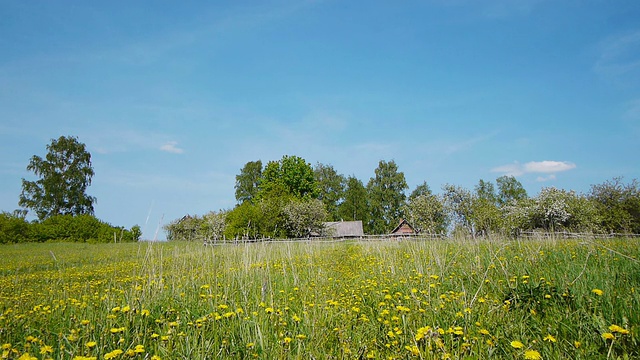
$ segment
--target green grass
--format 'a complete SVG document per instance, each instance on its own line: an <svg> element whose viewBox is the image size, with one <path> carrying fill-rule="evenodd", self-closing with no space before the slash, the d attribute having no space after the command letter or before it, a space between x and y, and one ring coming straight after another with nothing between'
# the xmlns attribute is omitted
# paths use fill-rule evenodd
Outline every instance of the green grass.
<svg viewBox="0 0 640 360"><path fill-rule="evenodd" d="M517 358L570 358L575 359L640 358L638 335L640 327L640 239L619 239L615 240L536 240L428 241L317 243L268 243L206 247L191 243L72 244L23 244L0 246L0 358L73 359L94 358L141 359L288 358L292 359Z"/></svg>

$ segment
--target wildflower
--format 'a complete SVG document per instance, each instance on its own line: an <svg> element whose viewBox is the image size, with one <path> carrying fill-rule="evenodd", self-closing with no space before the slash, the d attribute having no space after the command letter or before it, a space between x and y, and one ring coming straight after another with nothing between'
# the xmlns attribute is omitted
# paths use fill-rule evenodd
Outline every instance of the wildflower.
<svg viewBox="0 0 640 360"><path fill-rule="evenodd" d="M255 343L251 342L246 344L246 348L249 349L253 348L255 345Z"/></svg>
<svg viewBox="0 0 640 360"><path fill-rule="evenodd" d="M524 347L524 344L522 342L515 340L510 343L510 344L513 348L520 349Z"/></svg>
<svg viewBox="0 0 640 360"><path fill-rule="evenodd" d="M597 289L593 289L592 292L593 293L599 296L602 296L604 292L602 290L595 288Z"/></svg>
<svg viewBox="0 0 640 360"><path fill-rule="evenodd" d="M293 339L289 337L285 337L283 340L284 344L287 345L293 340Z"/></svg>
<svg viewBox="0 0 640 360"><path fill-rule="evenodd" d="M611 330L611 332L616 333L616 332L622 334L629 334L629 330L623 328L617 325L613 324L614 325L609 326L609 330Z"/></svg>
<svg viewBox="0 0 640 360"><path fill-rule="evenodd" d="M159 337L160 337L160 335L156 333L153 333L150 337L153 339L155 339Z"/></svg>
<svg viewBox="0 0 640 360"><path fill-rule="evenodd" d="M88 320L82 320L81 323L81 325L86 325L90 324L90 321Z"/></svg>
<svg viewBox="0 0 640 360"><path fill-rule="evenodd" d="M606 340L611 340L615 339L615 336L611 333L606 332L608 333L602 333L602 338Z"/></svg>
<svg viewBox="0 0 640 360"><path fill-rule="evenodd" d="M580 348L581 346L581 342L577 341L574 341L574 344L575 348Z"/></svg>
<svg viewBox="0 0 640 360"><path fill-rule="evenodd" d="M485 335L490 335L490 332L486 329L482 328L484 329L480 329L479 332L480 334Z"/></svg>
<svg viewBox="0 0 640 360"><path fill-rule="evenodd" d="M554 343L557 341L555 337L550 334L549 334L543 338L544 341L548 341Z"/></svg>
<svg viewBox="0 0 640 360"><path fill-rule="evenodd" d="M300 334L296 335L296 338L300 340L303 340L307 338L308 337L304 334Z"/></svg>
<svg viewBox="0 0 640 360"><path fill-rule="evenodd" d="M96 346L98 344L94 341L90 341L85 344L86 347L90 349Z"/></svg>
<svg viewBox="0 0 640 360"><path fill-rule="evenodd" d="M45 355L45 354L49 354L53 352L53 348L52 347L48 345L43 345L45 346L41 346L40 350L40 354Z"/></svg>
<svg viewBox="0 0 640 360"><path fill-rule="evenodd" d="M150 311L148 309L144 309L141 311L141 315L146 317L147 316L151 315L150 314Z"/></svg>
<svg viewBox="0 0 640 360"><path fill-rule="evenodd" d="M105 360L114 359L123 353L123 351L119 349L117 349L105 354L104 358Z"/></svg>
<svg viewBox="0 0 640 360"><path fill-rule="evenodd" d="M151 360L161 360L161 358L157 355L153 355L151 358Z"/></svg>
<svg viewBox="0 0 640 360"><path fill-rule="evenodd" d="M524 354L524 358L528 360L539 360L542 358L540 353L538 351L534 350L526 350Z"/></svg>
<svg viewBox="0 0 640 360"><path fill-rule="evenodd" d="M417 346L413 345L408 345L404 348L410 352L412 356L419 356L420 354L420 352Z"/></svg>
<svg viewBox="0 0 640 360"><path fill-rule="evenodd" d="M136 355L135 351L132 349L128 349L125 353L126 356L133 357Z"/></svg>
<svg viewBox="0 0 640 360"><path fill-rule="evenodd" d="M145 351L144 346L142 345L136 345L134 351L136 353L144 353Z"/></svg>
<svg viewBox="0 0 640 360"><path fill-rule="evenodd" d="M18 360L38 360L37 358L32 356L28 353L24 353L23 355L18 358Z"/></svg>

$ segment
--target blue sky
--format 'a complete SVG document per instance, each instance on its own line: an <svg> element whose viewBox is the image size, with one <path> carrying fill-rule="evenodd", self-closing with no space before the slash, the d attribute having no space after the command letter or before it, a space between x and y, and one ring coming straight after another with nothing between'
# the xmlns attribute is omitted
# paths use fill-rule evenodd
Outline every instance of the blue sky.
<svg viewBox="0 0 640 360"><path fill-rule="evenodd" d="M36 179L25 169L32 155L44 156L49 141L62 135L76 135L91 151L95 175L88 194L97 197L96 216L117 226L141 225L145 238L153 238L158 225L183 216L234 207L234 178L246 162L277 160L286 154L301 156L311 163L331 164L338 172L358 177L366 184L380 160L395 160L412 189L425 180L437 193L446 182L472 189L479 179L492 180L504 174L515 175L532 196L548 185L587 193L590 187L617 176L640 179L640 5L639 1L519 0L325 1L107 1L1 1L0 6L0 210L16 210L22 179Z"/></svg>

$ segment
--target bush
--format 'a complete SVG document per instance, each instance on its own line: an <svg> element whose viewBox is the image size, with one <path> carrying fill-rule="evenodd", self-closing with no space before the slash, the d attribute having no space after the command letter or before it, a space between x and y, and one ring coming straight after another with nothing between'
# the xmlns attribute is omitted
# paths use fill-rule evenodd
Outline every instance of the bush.
<svg viewBox="0 0 640 360"><path fill-rule="evenodd" d="M55 241L66 242L111 242L115 240L119 242L131 242L138 241L141 235L140 228L136 225L130 230L120 227L115 227L98 219L92 215L60 215L52 216L42 221L29 223L23 217L3 212L0 216L0 243L41 242Z"/></svg>

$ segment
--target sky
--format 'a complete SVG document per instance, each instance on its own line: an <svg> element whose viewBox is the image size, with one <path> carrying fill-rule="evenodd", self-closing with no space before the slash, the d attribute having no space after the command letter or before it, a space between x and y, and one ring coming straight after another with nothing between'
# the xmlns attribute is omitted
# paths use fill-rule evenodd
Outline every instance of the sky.
<svg viewBox="0 0 640 360"><path fill-rule="evenodd" d="M17 210L22 179L37 180L26 168L32 155L45 156L48 143L61 136L75 136L88 147L95 173L87 193L96 197L95 215L116 226L141 226L144 239L165 238L160 226L185 215L234 208L234 179L246 162L279 160L284 155L297 155L313 165L319 162L333 166L340 174L357 176L366 186L380 160L395 161L411 189L425 181L437 194L446 183L473 189L480 179L491 181L502 175L514 175L533 197L545 186L587 193L592 186L622 175L627 182L640 177L640 2L636 0L521 0L315 1L293 0L239 1L46 1L0 0L0 211Z"/></svg>

